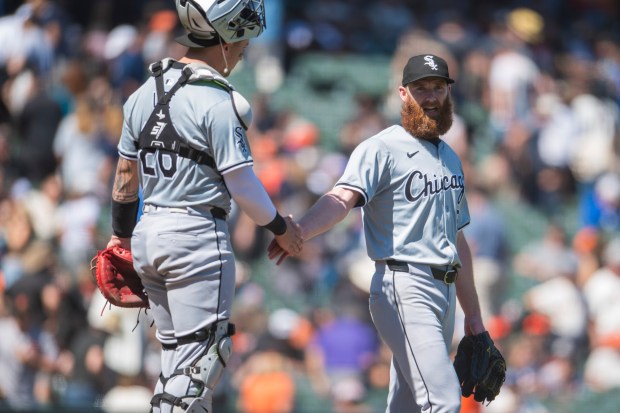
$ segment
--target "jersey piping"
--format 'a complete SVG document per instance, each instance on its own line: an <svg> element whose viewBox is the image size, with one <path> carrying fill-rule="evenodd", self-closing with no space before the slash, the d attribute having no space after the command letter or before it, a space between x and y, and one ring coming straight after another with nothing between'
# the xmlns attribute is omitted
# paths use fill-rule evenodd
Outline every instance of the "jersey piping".
<svg viewBox="0 0 620 413"><path fill-rule="evenodd" d="M368 201L368 196L366 192L360 187L354 185L346 184L337 184L336 187L341 187L349 189L359 193L363 197L359 200L358 200L354 207L361 207L365 205Z"/></svg>

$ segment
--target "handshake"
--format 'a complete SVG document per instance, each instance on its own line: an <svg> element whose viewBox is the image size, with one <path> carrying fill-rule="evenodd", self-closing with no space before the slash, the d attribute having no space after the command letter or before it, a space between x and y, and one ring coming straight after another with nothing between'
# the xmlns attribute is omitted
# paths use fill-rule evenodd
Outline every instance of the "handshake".
<svg viewBox="0 0 620 413"><path fill-rule="evenodd" d="M276 235L269 245L268 248L268 256L270 260L276 260L276 265L280 265L288 256L299 256L303 249L303 244L304 240L301 227L297 222L292 219L292 216L288 215L285 219L287 226L286 232L280 235Z"/></svg>
<svg viewBox="0 0 620 413"><path fill-rule="evenodd" d="M353 190L341 187L336 187L319 199L304 215L297 223L290 215L285 218L287 229L285 233L275 237L268 247L268 256L270 260L276 260L276 265L280 265L288 256L299 256L302 252L304 243L316 236L330 229L345 218L351 209L363 201L360 194Z"/></svg>

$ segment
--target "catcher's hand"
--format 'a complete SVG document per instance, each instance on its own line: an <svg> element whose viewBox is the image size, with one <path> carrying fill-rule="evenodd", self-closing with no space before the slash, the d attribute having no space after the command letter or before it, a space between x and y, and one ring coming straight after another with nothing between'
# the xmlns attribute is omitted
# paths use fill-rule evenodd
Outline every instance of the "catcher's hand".
<svg viewBox="0 0 620 413"><path fill-rule="evenodd" d="M91 271L103 296L113 305L120 307L149 308L148 299L140 279L133 266L132 256L130 251L118 246L112 246L98 252L96 256L91 260Z"/></svg>
<svg viewBox="0 0 620 413"><path fill-rule="evenodd" d="M482 402L490 402L494 400L499 393L502 386L505 380L506 366L505 360L495 346L487 331L479 334L471 336L465 336L458 345L456 356L454 362L454 366L460 383L463 396L468 397L473 393L475 401Z"/></svg>

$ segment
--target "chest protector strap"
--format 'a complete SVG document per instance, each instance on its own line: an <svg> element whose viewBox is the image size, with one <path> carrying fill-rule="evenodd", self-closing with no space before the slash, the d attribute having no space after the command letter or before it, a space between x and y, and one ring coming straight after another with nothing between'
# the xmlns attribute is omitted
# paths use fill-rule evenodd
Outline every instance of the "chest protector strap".
<svg viewBox="0 0 620 413"><path fill-rule="evenodd" d="M207 153L191 147L185 143L185 140L181 137L172 124L169 109L169 103L171 99L178 90L187 83L194 74L194 72L190 66L185 66L180 77L167 94L164 89L163 73L168 68L169 64L160 61L153 64L150 69L155 79L157 95L157 101L154 109L140 133L137 148L148 152L163 151L175 153L182 157L191 159L199 164L206 165L216 170L216 165L214 159Z"/></svg>

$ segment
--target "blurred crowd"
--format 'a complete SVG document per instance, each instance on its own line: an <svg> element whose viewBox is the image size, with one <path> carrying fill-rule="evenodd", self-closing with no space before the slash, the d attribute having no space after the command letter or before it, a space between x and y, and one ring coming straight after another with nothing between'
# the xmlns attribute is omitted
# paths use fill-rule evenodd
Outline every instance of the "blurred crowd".
<svg viewBox="0 0 620 413"><path fill-rule="evenodd" d="M465 230L473 250L476 281L487 328L508 361L508 376L499 398L487 406L464 399L462 412L541 413L584 411L582 403L599 412L616 412L620 385L620 26L620 4L615 0L527 1L435 1L307 1L265 0L268 16L266 35L254 42L241 70L255 77L258 86L249 97L255 118L248 134L258 175L282 212L299 216L339 178L351 150L361 141L400 119L400 108L396 90L404 63L410 55L430 52L447 58L454 85L455 124L444 138L463 159L472 221ZM152 388L159 374L159 349L149 312L109 307L99 293L91 275L91 259L110 237L110 196L124 101L145 78L147 64L163 57L181 57L182 49L172 40L179 31L173 1L80 1L27 0L0 2L0 344L0 411L148 412ZM359 211L306 245L302 256L277 266L265 258L270 236L234 207L229 224L238 263L234 350L215 400L216 411L247 413L377 413L385 410L390 357L370 321L366 299L373 266L365 255ZM318 125L300 111L275 109L270 98L276 87L287 87L287 73L307 51L336 56L346 54L381 54L390 57L390 88L380 95L352 94L353 117L341 125L335 150L327 149ZM454 344L464 333L457 322Z"/></svg>

